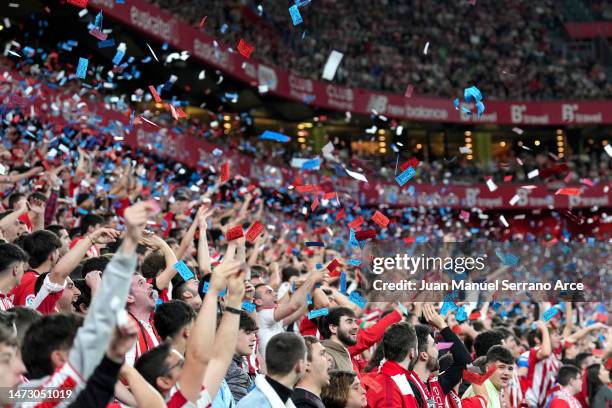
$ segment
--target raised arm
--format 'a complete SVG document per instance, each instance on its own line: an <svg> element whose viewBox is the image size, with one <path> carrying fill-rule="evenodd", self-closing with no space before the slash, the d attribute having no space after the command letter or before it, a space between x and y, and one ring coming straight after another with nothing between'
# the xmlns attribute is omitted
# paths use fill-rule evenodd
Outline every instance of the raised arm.
<svg viewBox="0 0 612 408"><path fill-rule="evenodd" d="M309 294L316 283L318 283L324 279L326 275L323 271L313 270L308 275L305 281L296 291L291 297L288 302L279 305L274 311L274 318L277 322L282 320L286 325L292 322L285 322L284 319L293 315L301 309L306 303L307 294Z"/></svg>
<svg viewBox="0 0 612 408"><path fill-rule="evenodd" d="M183 256L189 247L189 246L193 241L196 231L199 225L199 219L205 208L201 206L197 211L196 215L188 230L187 230L180 243L179 247L176 252L176 257L181 260Z"/></svg>
<svg viewBox="0 0 612 408"><path fill-rule="evenodd" d="M542 337L542 342L540 347L537 352L536 357L539 360L545 359L552 353L552 349L550 336L548 328L546 322L542 321L538 321L537 324L538 330L540 330Z"/></svg>
<svg viewBox="0 0 612 408"><path fill-rule="evenodd" d="M126 232L125 237L121 246L104 271L100 287L97 294L93 299L83 325L78 331L68 357L72 366L86 379L90 376L103 355L116 323L117 312L125 308L131 279L136 267L137 262L136 249L144 227L151 212L155 209L150 203L142 202L128 208L124 212Z"/></svg>
<svg viewBox="0 0 612 408"><path fill-rule="evenodd" d="M58 262L49 273L49 280L54 283L63 284L66 278L79 264L86 255L91 246L97 244L107 244L115 241L119 236L119 231L109 228L100 228L85 236L85 238L78 241L73 248L68 251Z"/></svg>
<svg viewBox="0 0 612 408"><path fill-rule="evenodd" d="M200 235L199 238L197 256L198 264L201 275L205 275L212 272L211 261L207 238L208 218L212 214L214 210L212 208L207 211L201 214L198 219Z"/></svg>
<svg viewBox="0 0 612 408"><path fill-rule="evenodd" d="M244 280L245 276L244 272L240 272L229 277L228 282L228 294L226 298L225 311L215 338L214 347L215 353L207 367L204 379L204 385L213 400L226 374L235 351L237 335L238 336L241 305L245 290Z"/></svg>
<svg viewBox="0 0 612 408"><path fill-rule="evenodd" d="M216 267L212 275L207 292L188 341L186 349L184 367L179 378L179 384L182 394L189 400L194 402L199 399L206 369L210 360L217 351L213 347L214 343L217 315L217 308L218 292L224 289L228 277L239 272L240 262L225 262Z"/></svg>

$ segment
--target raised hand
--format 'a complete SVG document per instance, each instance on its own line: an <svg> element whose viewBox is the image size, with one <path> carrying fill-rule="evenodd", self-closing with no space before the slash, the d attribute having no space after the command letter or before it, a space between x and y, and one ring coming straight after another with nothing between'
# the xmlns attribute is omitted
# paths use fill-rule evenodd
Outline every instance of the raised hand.
<svg viewBox="0 0 612 408"><path fill-rule="evenodd" d="M239 261L230 261L220 264L213 270L210 282L210 290L220 291L224 289L226 285L227 280L230 276L238 274L240 272L241 262ZM242 279L244 280L244 276Z"/></svg>
<svg viewBox="0 0 612 408"><path fill-rule="evenodd" d="M425 303L423 306L423 315L428 323L433 326L439 330L441 330L447 326L445 319L435 310L433 304L429 303Z"/></svg>
<svg viewBox="0 0 612 408"><path fill-rule="evenodd" d="M107 228L103 227L104 228L99 228L91 233L89 237L93 244L108 244L116 241L120 234L120 232L116 230L111 228Z"/></svg>
<svg viewBox="0 0 612 408"><path fill-rule="evenodd" d="M150 215L158 211L159 210L158 205L148 201L137 203L127 208L124 213L124 217L126 229L126 235L135 242L139 241L142 235L142 232Z"/></svg>

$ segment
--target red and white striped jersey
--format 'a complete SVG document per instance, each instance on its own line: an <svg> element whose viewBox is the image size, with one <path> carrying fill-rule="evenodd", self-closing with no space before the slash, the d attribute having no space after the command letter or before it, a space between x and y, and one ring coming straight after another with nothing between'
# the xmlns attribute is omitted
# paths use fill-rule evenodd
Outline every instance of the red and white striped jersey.
<svg viewBox="0 0 612 408"><path fill-rule="evenodd" d="M526 400L529 407L544 407L548 396L555 385L556 377L561 364L559 355L555 351L548 357L542 360L537 361L537 354L538 348L533 348L522 355L527 355L528 359L528 386L525 395Z"/></svg>
<svg viewBox="0 0 612 408"><path fill-rule="evenodd" d="M166 402L166 406L169 408L209 408L213 405L209 393L203 386L200 394L200 398L194 403L186 399L179 388L175 385L171 390L167 397Z"/></svg>
<svg viewBox="0 0 612 408"><path fill-rule="evenodd" d="M525 399L525 394L522 387L521 380L518 374L518 370L516 365L513 372L513 377L511 382L508 388L509 396L510 408L523 408L527 407Z"/></svg>
<svg viewBox="0 0 612 408"><path fill-rule="evenodd" d="M85 388L86 382L78 371L67 361L51 375L40 380L32 380L31 382L20 385L19 389L36 390L43 390L47 394L54 394L61 397L54 399L51 398L34 402L20 402L13 405L7 405L11 408L59 408L68 407L76 398L79 392Z"/></svg>
<svg viewBox="0 0 612 408"><path fill-rule="evenodd" d="M5 295L1 293L0 294L0 311L6 311L14 307L14 306L11 300Z"/></svg>

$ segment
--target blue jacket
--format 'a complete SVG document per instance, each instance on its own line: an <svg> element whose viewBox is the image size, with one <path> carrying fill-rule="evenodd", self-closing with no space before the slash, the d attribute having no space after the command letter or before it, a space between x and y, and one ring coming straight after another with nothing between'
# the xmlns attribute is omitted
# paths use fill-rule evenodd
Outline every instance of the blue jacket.
<svg viewBox="0 0 612 408"><path fill-rule="evenodd" d="M260 408L296 408L291 399L289 399L285 405L283 403L270 384L266 381L265 376L260 375L255 378L255 388L238 402L237 408L251 408L255 407Z"/></svg>

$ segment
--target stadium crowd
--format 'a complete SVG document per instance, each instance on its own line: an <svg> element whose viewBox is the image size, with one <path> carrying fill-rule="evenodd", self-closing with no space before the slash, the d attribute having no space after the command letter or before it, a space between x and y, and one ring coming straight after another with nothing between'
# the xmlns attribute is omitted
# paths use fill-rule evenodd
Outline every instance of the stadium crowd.
<svg viewBox="0 0 612 408"><path fill-rule="evenodd" d="M612 84L603 65L596 61L562 52L563 3L550 0L534 2L513 1L507 2L481 1L476 8L468 1L445 3L433 1L402 1L388 0L383 3L360 3L345 1L299 2L304 23L294 28L287 8L295 2L275 1L211 1L203 11L200 1L192 0L156 0L155 4L176 14L193 25L199 25L203 17L207 16L205 30L219 41L233 48L242 37L255 46L253 57L307 78L320 79L328 56L332 50L341 51L344 56L333 82L350 86L404 93L408 85L414 85L415 94L455 98L470 83L486 84L481 87L487 99L534 100L559 99L600 99L612 93Z"/></svg>
<svg viewBox="0 0 612 408"><path fill-rule="evenodd" d="M90 407L121 403L128 406L297 407L503 407L605 407L612 399L609 376L612 334L608 329L606 305L595 302L471 302L458 298L450 312L430 302L360 302L367 285L360 268L350 261L359 258L360 247L346 242L349 222L371 218L373 210L328 199L302 216L303 200L295 192L261 188L236 174L223 181L214 162L194 173L175 163L118 144L107 127L75 119L81 114L68 104L57 114L66 118L65 126L33 115L26 110L4 104L2 126L2 212L0 216L0 299L3 403L13 406L48 406L51 402L26 403L27 391L62 400L57 406ZM476 231L458 222L451 210L443 216L422 208L383 210L399 220L378 230L378 238L399 238L407 231L431 241L502 238L502 230L485 221ZM576 262L598 262L592 248L585 246L574 254ZM564 242L579 242L586 238L557 233ZM324 247L306 246L305 241L323 242ZM196 174L200 189L194 189L191 174Z"/></svg>

